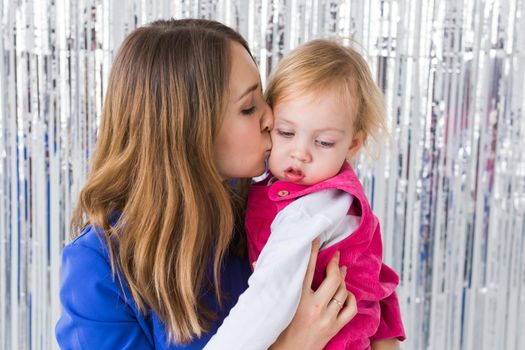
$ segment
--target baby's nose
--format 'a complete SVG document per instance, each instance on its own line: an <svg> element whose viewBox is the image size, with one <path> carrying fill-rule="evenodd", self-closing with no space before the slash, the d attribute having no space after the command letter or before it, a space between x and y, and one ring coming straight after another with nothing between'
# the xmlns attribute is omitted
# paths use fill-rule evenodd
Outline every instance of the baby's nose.
<svg viewBox="0 0 525 350"><path fill-rule="evenodd" d="M292 153L291 155L293 159L304 163L309 162L311 159L311 157L309 153L306 149L296 148Z"/></svg>

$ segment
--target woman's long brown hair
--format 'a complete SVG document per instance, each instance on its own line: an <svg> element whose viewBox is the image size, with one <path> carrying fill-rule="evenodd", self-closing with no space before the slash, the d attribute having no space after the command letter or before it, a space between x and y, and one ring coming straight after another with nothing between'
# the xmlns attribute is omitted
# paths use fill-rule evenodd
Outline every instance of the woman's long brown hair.
<svg viewBox="0 0 525 350"><path fill-rule="evenodd" d="M73 238L89 223L103 229L107 243L114 275L125 280L140 311L146 313L150 307L167 326L170 341L185 343L205 332L213 314L200 297L207 285L213 283L219 303L221 299L219 279L222 260L231 245L235 221L240 216L241 200L222 180L213 162L213 141L219 129L227 100L231 62L230 49L232 41L240 43L249 51L246 41L233 30L217 22L204 20L169 20L156 22L135 30L126 38L113 62L102 112L102 118L90 175L82 191L72 219ZM209 281L207 270L213 260L213 281ZM120 217L116 223L110 220L111 214Z"/></svg>

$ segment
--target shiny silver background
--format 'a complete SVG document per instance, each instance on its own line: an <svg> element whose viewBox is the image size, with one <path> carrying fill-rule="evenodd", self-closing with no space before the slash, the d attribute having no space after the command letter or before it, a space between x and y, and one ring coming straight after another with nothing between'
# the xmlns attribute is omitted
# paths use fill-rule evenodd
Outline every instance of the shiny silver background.
<svg viewBox="0 0 525 350"><path fill-rule="evenodd" d="M525 342L524 221L525 207L525 95L525 0L386 0L382 1L276 0L124 1L106 0L1 0L0 126L0 349L55 349L54 326L61 310L58 299L61 249L68 240L68 220L77 195L84 182L95 143L100 112L112 57L125 35L134 28L158 18L204 17L216 19L238 29L249 41L264 79L283 55L298 44L316 37L351 37L358 41L386 97L391 138L386 140L379 161L363 155L358 170L383 229L385 260L394 267L402 279L398 291L408 338L403 349L520 349Z"/></svg>

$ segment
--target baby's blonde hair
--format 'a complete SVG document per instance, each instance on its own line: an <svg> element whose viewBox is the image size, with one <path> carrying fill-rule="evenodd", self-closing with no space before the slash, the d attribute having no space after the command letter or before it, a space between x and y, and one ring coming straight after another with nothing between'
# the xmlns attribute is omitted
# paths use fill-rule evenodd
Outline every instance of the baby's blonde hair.
<svg viewBox="0 0 525 350"><path fill-rule="evenodd" d="M270 76L265 95L267 102L273 107L279 102L291 97L306 93L318 93L329 90L339 93L343 103L348 103L349 108L353 105L356 116L354 123L355 133L363 131L363 145L367 145L368 138L372 137L375 141L380 141L379 137L383 132L387 133L385 118L384 96L374 81L368 65L362 56L353 48L344 46L334 41L318 39L303 44L292 51L280 62Z"/></svg>

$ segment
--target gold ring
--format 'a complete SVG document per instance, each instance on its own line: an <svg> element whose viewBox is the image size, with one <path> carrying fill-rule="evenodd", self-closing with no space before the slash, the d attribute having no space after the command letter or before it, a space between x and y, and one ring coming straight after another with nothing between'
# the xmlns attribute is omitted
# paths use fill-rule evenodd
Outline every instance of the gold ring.
<svg viewBox="0 0 525 350"><path fill-rule="evenodd" d="M341 309L343 307L343 303L335 298L333 298L332 297L331 302L335 302Z"/></svg>

